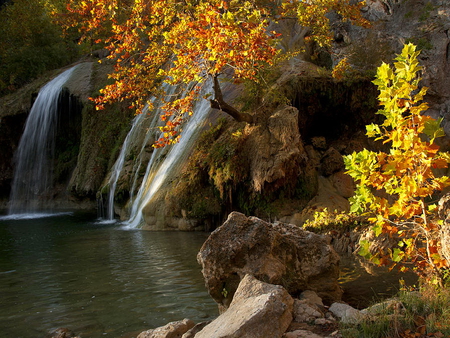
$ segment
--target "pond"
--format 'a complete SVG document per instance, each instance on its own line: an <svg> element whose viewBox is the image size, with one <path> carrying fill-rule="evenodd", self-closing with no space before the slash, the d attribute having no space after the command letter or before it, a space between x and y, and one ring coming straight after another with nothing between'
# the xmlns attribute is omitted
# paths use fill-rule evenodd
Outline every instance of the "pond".
<svg viewBox="0 0 450 338"><path fill-rule="evenodd" d="M67 327L83 337L130 337L141 331L163 325L171 321L189 318L197 322L211 319L217 316L217 307L206 291L200 267L196 261L196 254L207 237L207 233L169 232L151 232L126 229L120 226L95 222L92 214L67 213L49 217L22 219L7 217L0 218L0 323L0 329L3 337L26 338L44 337L49 332L60 327Z"/></svg>
<svg viewBox="0 0 450 338"><path fill-rule="evenodd" d="M209 234L196 232L153 232L128 229L118 224L108 224L96 221L95 215L77 212L52 215L34 215L29 218L13 216L0 216L0 325L3 337L26 338L39 338L60 327L66 327L83 337L93 338L102 337L127 338L136 337L139 332L185 318L198 322L214 319L218 314L217 305L207 293L196 255ZM378 300L397 293L399 274L372 268L369 272L353 259L343 259L341 266L341 284L345 290L344 299L355 307L365 306L374 299Z"/></svg>

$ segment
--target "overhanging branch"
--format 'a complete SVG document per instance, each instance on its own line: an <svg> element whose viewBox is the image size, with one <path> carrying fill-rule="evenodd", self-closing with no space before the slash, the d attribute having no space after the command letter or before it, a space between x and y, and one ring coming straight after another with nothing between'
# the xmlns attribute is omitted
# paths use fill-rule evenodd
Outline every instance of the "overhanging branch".
<svg viewBox="0 0 450 338"><path fill-rule="evenodd" d="M253 123L253 116L247 113L240 112L236 109L224 101L223 96L219 82L218 75L214 75L213 78L214 83L213 85L214 95L214 99L210 99L210 103L212 108L220 110L228 114L233 117L236 121L241 122Z"/></svg>

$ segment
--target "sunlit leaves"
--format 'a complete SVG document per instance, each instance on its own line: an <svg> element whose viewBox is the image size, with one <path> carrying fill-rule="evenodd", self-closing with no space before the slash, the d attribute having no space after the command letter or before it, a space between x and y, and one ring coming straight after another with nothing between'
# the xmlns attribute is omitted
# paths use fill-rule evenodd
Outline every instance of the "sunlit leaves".
<svg viewBox="0 0 450 338"><path fill-rule="evenodd" d="M360 25L367 25L360 12L363 1L356 4L349 0L323 0L311 1L289 0L259 0L253 1L219 0L68 0L67 12L60 13L60 22L66 27L78 27L82 35L82 39L104 44L111 54L107 57L115 62L114 74L109 75L113 83L105 87L94 100L99 109L111 101L128 100L138 113L147 102L151 95L161 98L166 95L161 88L161 82L179 86L179 93L174 94L174 100L169 100L164 107L168 115L174 116L174 120L180 122L192 114L192 100L176 101L193 83L201 87L209 77L226 76L235 82L246 80L260 82L261 70L272 66L281 59L278 41L280 34L270 29L272 23L283 20L297 20L299 24L312 29L308 37L322 46L329 46L332 36L328 17L331 12L336 12L344 19ZM166 125L167 136L171 136L179 124Z"/></svg>
<svg viewBox="0 0 450 338"><path fill-rule="evenodd" d="M439 224L436 218L436 207L426 207L425 201L438 191L450 186L450 180L447 176L435 177L435 169L446 169L450 160L450 154L439 152L439 146L435 144L435 139L445 134L440 126L441 121L423 114L428 108L427 104L420 101L426 93L426 87L419 88L420 78L417 74L421 69L417 60L419 53L414 45L408 43L397 58L393 68L384 63L378 68L377 77L373 82L377 85L380 92L379 99L382 108L377 112L385 117L382 125L372 124L367 126L367 136L381 141L391 147L388 153L381 152L377 153L366 150L346 156L345 163L348 172L357 182L356 194L351 200L351 211L370 214L369 220L373 223L376 235L384 233L402 238L397 247L387 253L377 253L377 258L380 262L405 263L412 263L422 272L430 269L439 275L439 269L448 263L439 255L439 242L436 237ZM363 254L368 255L365 248Z"/></svg>

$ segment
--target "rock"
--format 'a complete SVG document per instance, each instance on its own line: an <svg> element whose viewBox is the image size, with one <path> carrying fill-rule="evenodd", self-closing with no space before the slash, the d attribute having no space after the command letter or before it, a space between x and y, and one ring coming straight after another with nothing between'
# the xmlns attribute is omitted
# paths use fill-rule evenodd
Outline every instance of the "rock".
<svg viewBox="0 0 450 338"><path fill-rule="evenodd" d="M345 198L349 198L353 196L355 192L355 184L352 178L347 174L343 171L340 171L333 174L329 177L329 179L332 185L336 190L337 194Z"/></svg>
<svg viewBox="0 0 450 338"><path fill-rule="evenodd" d="M310 331L306 330L294 330L296 331L289 332L283 335L283 338L322 338L322 336L320 336Z"/></svg>
<svg viewBox="0 0 450 338"><path fill-rule="evenodd" d="M320 173L324 176L327 177L333 174L334 173L341 171L345 169L344 161L342 156L335 148L331 147L324 153L324 154L321 159L320 169Z"/></svg>
<svg viewBox="0 0 450 338"><path fill-rule="evenodd" d="M334 303L330 306L329 311L332 312L343 324L349 323L354 324L359 322L364 316L360 311L354 308L347 304L341 303Z"/></svg>
<svg viewBox="0 0 450 338"><path fill-rule="evenodd" d="M195 326L194 322L188 319L184 319L181 321L171 322L165 325L166 326L159 327L155 329L151 329L140 333L137 338L180 338L189 330Z"/></svg>
<svg viewBox="0 0 450 338"><path fill-rule="evenodd" d="M321 307L323 307L324 306L321 298L315 292L310 290L305 290L307 291L302 292L299 298L300 300L304 300L311 304Z"/></svg>
<svg viewBox="0 0 450 338"><path fill-rule="evenodd" d="M210 294L215 301L225 308L229 305L240 281L247 274L252 274L258 279L268 283L282 285L292 296L298 296L302 291L309 290L315 291L323 299L329 302L340 299L342 292L337 281L339 274L339 257L327 241L326 237L309 232L290 224L278 223L271 224L255 217L249 217L237 212L232 212L225 223L214 231L205 242L196 258L201 265L206 285Z"/></svg>
<svg viewBox="0 0 450 338"><path fill-rule="evenodd" d="M292 320L292 311L294 301L287 291L281 286L268 284L260 281L250 275L246 275L241 281L229 308L216 319L195 335L195 338L274 338L282 337Z"/></svg>
<svg viewBox="0 0 450 338"><path fill-rule="evenodd" d="M327 143L325 137L321 136L319 137L314 137L311 139L311 143L315 149L322 150L326 150L327 148Z"/></svg>
<svg viewBox="0 0 450 338"><path fill-rule="evenodd" d="M211 321L207 321L207 322L198 323L184 334L183 335L181 338L194 338L198 332L199 332L206 326L211 323Z"/></svg>
<svg viewBox="0 0 450 338"><path fill-rule="evenodd" d="M379 303L375 304L365 309L361 310L361 313L365 315L382 315L387 313L388 312L393 312L399 314L397 313L403 312L405 308L403 304L400 300L396 299L390 299Z"/></svg>
<svg viewBox="0 0 450 338"><path fill-rule="evenodd" d="M66 328L59 328L54 331L50 333L47 337L50 338L80 338L76 336L75 335L70 329Z"/></svg>
<svg viewBox="0 0 450 338"><path fill-rule="evenodd" d="M302 142L298 127L298 111L295 107L285 106L276 111L267 121L267 125L259 129L259 132L252 134L248 142L251 150L251 157L249 155L251 179L255 191L259 192L266 190L270 187L275 188L295 182L302 173L308 166L306 159L307 155Z"/></svg>
<svg viewBox="0 0 450 338"><path fill-rule="evenodd" d="M299 323L308 322L314 321L315 319L323 317L323 313L322 313L317 305L311 304L306 300L300 300L296 299L294 303L294 321Z"/></svg>
<svg viewBox="0 0 450 338"><path fill-rule="evenodd" d="M439 200L439 204L438 213L440 218L444 221L441 227L440 233L441 247L441 252L444 257L447 261L450 261L450 194L446 194Z"/></svg>
<svg viewBox="0 0 450 338"><path fill-rule="evenodd" d="M292 217L285 219L290 223L300 226L302 226L305 221L314 219L315 213L326 209L330 212L348 212L350 209L350 204L347 198L345 198L339 194L333 185L330 179L333 175L327 178L323 176L318 176L318 190L316 195L310 200L305 208L299 213L294 214Z"/></svg>

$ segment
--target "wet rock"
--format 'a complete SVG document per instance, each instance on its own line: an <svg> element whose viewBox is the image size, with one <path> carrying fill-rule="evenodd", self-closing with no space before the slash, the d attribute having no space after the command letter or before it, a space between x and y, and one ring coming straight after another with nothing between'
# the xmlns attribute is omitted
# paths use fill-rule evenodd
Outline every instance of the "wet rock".
<svg viewBox="0 0 450 338"><path fill-rule="evenodd" d="M298 296L302 291L313 290L324 300L329 302L339 299L342 293L337 281L339 274L339 257L327 241L326 237L309 232L290 224L278 223L271 224L255 217L249 217L237 212L232 212L226 222L212 233L202 247L197 257L198 261L201 265L207 288L212 298L224 308L228 307L240 281L247 273L262 281L273 284L282 285L292 296Z"/></svg>
<svg viewBox="0 0 450 338"><path fill-rule="evenodd" d="M59 328L54 331L50 333L47 337L50 338L80 338L74 334L70 329L66 328Z"/></svg>
<svg viewBox="0 0 450 338"><path fill-rule="evenodd" d="M247 274L241 281L229 308L210 324L194 336L197 338L233 338L237 337L242 338L281 338L288 327L292 320L292 310L294 301L287 291L282 287L278 285L273 285L262 282Z"/></svg>
<svg viewBox="0 0 450 338"><path fill-rule="evenodd" d="M169 323L164 326L153 329L148 330L140 333L137 338L180 338L189 330L195 326L194 322L188 319L182 319L184 320Z"/></svg>

